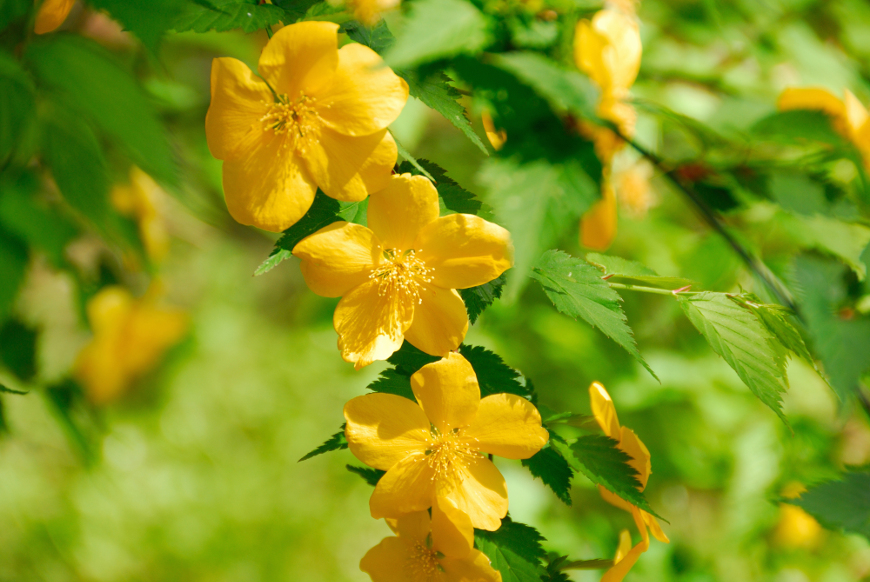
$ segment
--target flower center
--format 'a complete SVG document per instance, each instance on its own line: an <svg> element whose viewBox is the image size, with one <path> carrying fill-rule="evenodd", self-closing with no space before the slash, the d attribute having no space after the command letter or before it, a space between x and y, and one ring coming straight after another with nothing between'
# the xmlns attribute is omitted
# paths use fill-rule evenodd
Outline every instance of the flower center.
<svg viewBox="0 0 870 582"><path fill-rule="evenodd" d="M267 113L259 119L264 125L264 131L272 131L275 135L285 138L282 147L289 147L304 154L307 147L316 135L322 120L315 106L317 101L313 98L303 94L292 103L286 94L277 95L275 102L264 102L268 107Z"/></svg>
<svg viewBox="0 0 870 582"><path fill-rule="evenodd" d="M467 466L481 458L480 454L463 438L461 429L457 428L442 433L433 427L430 434L431 438L428 443L426 452L428 465L434 470L432 479L447 477L453 475L461 481L467 476Z"/></svg>
<svg viewBox="0 0 870 582"><path fill-rule="evenodd" d="M420 295L420 283L430 283L432 270L426 267L423 261L416 257L416 251L412 249L401 251L397 249L387 249L382 252L385 262L371 272L368 278L379 281L378 295L383 296L389 293L400 293L410 295L418 304L423 302Z"/></svg>
<svg viewBox="0 0 870 582"><path fill-rule="evenodd" d="M439 562L439 554L422 541L417 541L412 548L407 563L407 573L410 580L419 581L433 582L441 578L441 575L444 571ZM431 541L431 533L426 542Z"/></svg>

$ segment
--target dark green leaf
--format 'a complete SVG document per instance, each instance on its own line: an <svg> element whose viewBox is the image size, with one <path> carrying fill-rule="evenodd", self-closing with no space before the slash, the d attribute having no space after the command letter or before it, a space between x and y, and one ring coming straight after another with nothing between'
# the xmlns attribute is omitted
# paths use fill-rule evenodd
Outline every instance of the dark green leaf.
<svg viewBox="0 0 870 582"><path fill-rule="evenodd" d="M687 317L709 343L712 349L726 361L756 396L787 423L782 410L782 394L786 389L784 354L778 352L776 339L752 312L736 303L724 293L705 292L696 294L680 294L676 296Z"/></svg>
<svg viewBox="0 0 870 582"><path fill-rule="evenodd" d="M475 530L475 546L489 558L493 567L500 572L503 582L540 582L545 572L542 562L547 556L540 544L545 541L538 531L527 525L512 521L509 517L505 517L500 528L494 532L483 530Z"/></svg>
<svg viewBox="0 0 870 582"><path fill-rule="evenodd" d="M52 411L74 447L86 465L91 466L97 461L97 451L92 431L88 431L81 416L82 410L85 406L83 393L81 387L72 380L67 379L48 387L43 391Z"/></svg>
<svg viewBox="0 0 870 582"><path fill-rule="evenodd" d="M11 371L20 379L26 382L31 381L36 374L36 349L37 331L14 319L9 319L0 329L0 359L5 367Z"/></svg>
<svg viewBox="0 0 870 582"><path fill-rule="evenodd" d="M26 395L30 393L29 391L23 391L15 390L1 384L0 385L0 392L1 392L18 395Z"/></svg>
<svg viewBox="0 0 870 582"><path fill-rule="evenodd" d="M0 435L9 434L10 430L7 422L5 417L3 401L4 400L0 399Z"/></svg>
<svg viewBox="0 0 870 582"><path fill-rule="evenodd" d="M439 194L442 215L452 213L450 212L478 215L488 219L492 216L490 208L484 204L473 194L469 192L447 176L445 170L436 164L425 159L421 159L417 162L433 179ZM408 162L403 162L398 169L398 173L410 173L414 175L423 174Z"/></svg>
<svg viewBox="0 0 870 582"><path fill-rule="evenodd" d="M497 393L509 393L532 399L532 391L528 385L524 385L520 382L522 378L521 374L504 363L500 356L480 346L471 346L463 344L459 349L460 353L473 366L480 388L482 398Z"/></svg>
<svg viewBox="0 0 870 582"><path fill-rule="evenodd" d="M489 282L482 285L466 289L458 290L464 302L470 323L474 324L482 312L501 296L506 280L505 273L497 278Z"/></svg>
<svg viewBox="0 0 870 582"><path fill-rule="evenodd" d="M343 424L340 431L334 434L321 445L316 448L302 457L299 462L309 459L313 457L330 451L346 449L348 446L344 431L345 425Z"/></svg>
<svg viewBox="0 0 870 582"><path fill-rule="evenodd" d="M34 115L34 109L35 100L33 83L16 59L6 52L0 52L0 164L5 164L7 159L12 156L17 146Z"/></svg>
<svg viewBox="0 0 870 582"><path fill-rule="evenodd" d="M615 341L640 362L653 376L657 378L640 354L620 303L621 297L602 279L599 271L587 263L557 250L551 250L546 252L536 265L531 276L541 284L545 292L559 311L574 318L580 317Z"/></svg>
<svg viewBox="0 0 870 582"><path fill-rule="evenodd" d="M0 228L0 271L0 314L0 325L4 322L11 311L25 277L28 261L28 247L17 238L9 235Z"/></svg>
<svg viewBox="0 0 870 582"><path fill-rule="evenodd" d="M113 19L120 23L125 29L135 34L152 53L156 56L158 43L165 32L173 28L173 23L189 3L183 0L89 0L90 4L109 13Z"/></svg>
<svg viewBox="0 0 870 582"><path fill-rule="evenodd" d="M690 285L694 282L684 278L660 276L654 271L638 262L624 259L619 257L604 255L596 253L588 253L585 260L600 269L608 278L627 279L660 287L674 289Z"/></svg>
<svg viewBox="0 0 870 582"><path fill-rule="evenodd" d="M395 369L389 368L382 371L377 379L366 388L375 392L392 394L404 397L414 401L415 399L410 382L410 375L406 375Z"/></svg>
<svg viewBox="0 0 870 582"><path fill-rule="evenodd" d="M24 18L33 7L33 0L2 0L0 3L0 30L5 29L10 23Z"/></svg>
<svg viewBox="0 0 870 582"><path fill-rule="evenodd" d="M216 1L214 9L203 6L192 6L186 10L175 21L173 27L177 32L193 31L199 33L210 31L224 31L241 28L244 32L249 33L277 24L287 17L283 9L277 6L266 4L257 4L240 0L238 1Z"/></svg>
<svg viewBox="0 0 870 582"><path fill-rule="evenodd" d="M341 209L338 201L327 196L318 189L311 207L301 219L292 226L285 230L277 242L273 254L282 248L291 251L301 240L328 225L341 220L338 213Z"/></svg>
<svg viewBox="0 0 870 582"><path fill-rule="evenodd" d="M378 24L371 28L367 27L356 20L343 23L341 30L346 33L351 40L364 45L370 48L379 54L383 55L395 42L395 38L389 29L385 21L381 20Z"/></svg>
<svg viewBox="0 0 870 582"><path fill-rule="evenodd" d="M842 531L861 534L870 540L870 472L864 470L860 472L849 472L844 474L842 480L823 483L812 487L797 499L782 500L801 507L827 528L836 531Z"/></svg>
<svg viewBox="0 0 870 582"><path fill-rule="evenodd" d="M312 16L331 13L343 9L343 6L334 7L331 3L319 0L273 0L273 4L282 8L286 14L286 18L282 19L287 24L295 22L307 16L311 19L320 20L317 18L312 18Z"/></svg>
<svg viewBox="0 0 870 582"><path fill-rule="evenodd" d="M428 355L412 345L407 340L402 343L401 348L392 354L387 361L395 366L396 370L400 373L409 377L422 367L427 364L435 362L441 359L440 357Z"/></svg>
<svg viewBox="0 0 870 582"><path fill-rule="evenodd" d="M540 479L546 485L567 505L571 505L570 489L573 472L568 462L554 449L546 446L530 458L522 460L522 465L528 468L532 475Z"/></svg>
<svg viewBox="0 0 870 582"><path fill-rule="evenodd" d="M158 179L173 184L177 183L177 169L162 125L152 104L134 78L115 61L114 57L94 42L75 35L50 35L28 45L25 56L40 81L71 108L76 110L95 123L107 134L122 145L135 163L147 173Z"/></svg>
<svg viewBox="0 0 870 582"><path fill-rule="evenodd" d="M370 485L374 487L385 473L386 472L376 469L350 465L346 465L347 470L360 476Z"/></svg>

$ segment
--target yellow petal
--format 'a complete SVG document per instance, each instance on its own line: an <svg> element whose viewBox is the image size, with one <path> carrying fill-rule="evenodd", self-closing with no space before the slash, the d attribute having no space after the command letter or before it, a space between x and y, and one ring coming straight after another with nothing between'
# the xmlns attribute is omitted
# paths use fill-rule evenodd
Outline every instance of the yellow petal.
<svg viewBox="0 0 870 582"><path fill-rule="evenodd" d="M76 0L45 0L40 7L37 15L34 30L35 34L44 34L52 31L56 29L65 21Z"/></svg>
<svg viewBox="0 0 870 582"><path fill-rule="evenodd" d="M398 117L407 100L409 93L408 84L383 64L383 59L371 49L361 44L350 43L340 49L338 66L330 83L323 86L315 94L318 110L326 125L340 133L353 136L364 136L384 129Z"/></svg>
<svg viewBox="0 0 870 582"><path fill-rule="evenodd" d="M417 400L431 423L442 433L446 433L455 428L467 426L475 417L480 401L480 392L476 376L469 362L459 353L450 353L439 361L424 366L411 377L411 385Z"/></svg>
<svg viewBox="0 0 870 582"><path fill-rule="evenodd" d="M662 529L660 524L654 516L645 511L641 510L641 514L645 523L646 523L654 537L659 541L665 543L669 543L669 538Z"/></svg>
<svg viewBox="0 0 870 582"><path fill-rule="evenodd" d="M617 440L621 437L620 428L617 415L612 400L603 385L598 382L593 382L589 388L591 408L594 416L604 432L609 437Z"/></svg>
<svg viewBox="0 0 870 582"><path fill-rule="evenodd" d="M406 398L390 394L375 393L354 398L344 406L344 415L347 422L345 432L349 448L356 457L367 465L382 470L388 470L403 459L415 453L425 452L429 436L429 421L418 405Z"/></svg>
<svg viewBox="0 0 870 582"><path fill-rule="evenodd" d="M488 557L478 550L472 550L469 555L462 559L449 557L445 557L440 561L440 565L448 576L447 580L461 582L471 581L478 582L502 582L501 574L493 568Z"/></svg>
<svg viewBox="0 0 870 582"><path fill-rule="evenodd" d="M631 549L631 537L630 533L626 528L620 532L619 544L614 558L614 562L619 562L626 556Z"/></svg>
<svg viewBox="0 0 870 582"><path fill-rule="evenodd" d="M580 223L580 242L583 246L594 250L603 251L607 250L615 238L617 227L617 208L615 192L612 186L608 183L604 185L602 196L583 216Z"/></svg>
<svg viewBox="0 0 870 582"><path fill-rule="evenodd" d="M477 216L464 214L455 214L439 218L424 227L414 245L415 249L420 249L418 255L432 271L433 283L440 287L451 289L465 289L486 283L498 277L513 264L513 248L508 231Z"/></svg>
<svg viewBox="0 0 870 582"><path fill-rule="evenodd" d="M255 226L264 230L280 232L294 224L305 214L312 204L317 187L305 170L299 166L296 157L283 146L280 139L271 138L260 141L246 157L236 161L225 161L223 165L223 182L225 198L229 212L235 220L242 224Z"/></svg>
<svg viewBox="0 0 870 582"><path fill-rule="evenodd" d="M373 518L398 518L407 513L425 510L431 506L434 498L436 482L434 470L427 464L425 453L419 453L408 457L395 465L382 476L376 487L370 499L370 510Z"/></svg>
<svg viewBox="0 0 870 582"><path fill-rule="evenodd" d="M598 487L602 499L614 506L630 513L633 511L634 506L620 497L600 485Z"/></svg>
<svg viewBox="0 0 870 582"><path fill-rule="evenodd" d="M310 144L302 159L319 187L330 197L345 201L357 201L365 199L369 193L369 188L386 187L397 158L397 151L395 142L385 129L367 136L357 137L346 136L325 127L321 131L318 141Z"/></svg>
<svg viewBox="0 0 870 582"><path fill-rule="evenodd" d="M549 434L541 425L542 421L539 412L531 402L517 395L501 393L488 396L482 399L475 419L467 429L462 432L463 438L483 452L511 459L526 459L537 453L548 442Z"/></svg>
<svg viewBox="0 0 870 582"><path fill-rule="evenodd" d="M360 225L344 222L336 222L319 230L301 241L294 247L293 254L301 259L300 268L307 285L314 293L326 297L339 297L367 281L373 265L378 263L381 250L380 242L371 230Z"/></svg>
<svg viewBox="0 0 870 582"><path fill-rule="evenodd" d="M444 356L452 350L456 350L464 339L469 323L464 303L456 291L423 284L419 287L420 301L415 307L413 322L405 332L405 339L420 350L432 355Z"/></svg>
<svg viewBox="0 0 870 582"><path fill-rule="evenodd" d="M632 430L622 426L619 439L620 443L619 447L631 457L629 463L638 473L637 477L641 484L641 490L645 489L651 470L651 465L650 454L648 449Z"/></svg>
<svg viewBox="0 0 870 582"><path fill-rule="evenodd" d="M446 497L456 505L458 509L467 513L474 527L491 531L497 530L501 524L501 518L506 515L508 507L508 499L505 481L502 475L492 462L485 458L481 457L466 466L466 477L460 482L445 479L439 481L437 495Z"/></svg>
<svg viewBox="0 0 870 582"><path fill-rule="evenodd" d="M103 334L110 330L120 328L134 304L134 298L126 289L116 286L110 286L104 288L90 299L86 306L88 319L95 334Z"/></svg>
<svg viewBox="0 0 870 582"><path fill-rule="evenodd" d="M470 518L460 510L448 499L441 497L436 497L432 510L432 548L450 557L457 558L465 558L472 552L474 541L474 533Z"/></svg>
<svg viewBox="0 0 870 582"><path fill-rule="evenodd" d="M338 25L330 22L307 21L289 25L284 27L273 35L262 52L258 65L258 71L279 95L286 94L294 102L302 93L311 96L331 81L339 62L338 39Z"/></svg>
<svg viewBox="0 0 870 582"><path fill-rule="evenodd" d="M649 546L648 540L640 542L628 551L622 559L618 560L602 577L601 582L622 582L623 579L637 561L641 554L647 550Z"/></svg>
<svg viewBox="0 0 870 582"><path fill-rule="evenodd" d="M264 129L262 118L266 113L273 98L266 84L254 75L246 65L237 59L229 58L217 58L212 61L211 78L211 101L206 117L205 127L208 146L213 156L222 160L237 160L246 156L263 137Z"/></svg>
<svg viewBox="0 0 870 582"><path fill-rule="evenodd" d="M834 117L844 119L846 113L844 104L840 99L825 89L817 88L788 88L781 93L777 101L777 108L782 111L801 109L822 111Z"/></svg>
<svg viewBox="0 0 870 582"><path fill-rule="evenodd" d="M586 74L601 87L606 75L602 69L600 57L605 43L604 39L594 31L589 20L583 19L578 22L575 30L574 47L574 57L577 67Z"/></svg>
<svg viewBox="0 0 870 582"><path fill-rule="evenodd" d="M413 245L423 227L439 217L438 191L426 177L403 174L392 176L386 188L371 195L367 212L368 225L384 243L384 247L403 250L414 249Z"/></svg>
<svg viewBox="0 0 870 582"><path fill-rule="evenodd" d="M591 22L583 20L579 22L575 34L575 60L578 66L582 70L606 92L624 92L632 85L639 71L642 51L641 41L638 26L635 20L619 11L605 9L596 13Z"/></svg>
<svg viewBox="0 0 870 582"><path fill-rule="evenodd" d="M488 140L494 149L498 151L501 149L506 141L507 136L505 131L496 129L492 116L487 110L482 110L481 115L482 123Z"/></svg>
<svg viewBox="0 0 870 582"><path fill-rule="evenodd" d="M384 360L401 347L404 332L409 327L414 314L414 304L406 294L396 293L379 294L379 281L370 280L352 290L341 299L335 311L333 320L335 329L339 335L338 346L345 361L354 362L357 369L367 365L376 360Z"/></svg>
<svg viewBox="0 0 870 582"><path fill-rule="evenodd" d="M844 101L845 115L852 139L868 120L868 113L866 109L854 95L852 92L846 89L844 93Z"/></svg>
<svg viewBox="0 0 870 582"><path fill-rule="evenodd" d="M407 574L402 566L413 557L411 552L413 548L411 544L397 537L387 537L367 552L360 562L359 568L371 577L372 582L408 582Z"/></svg>
<svg viewBox="0 0 870 582"><path fill-rule="evenodd" d="M418 512L409 513L395 519L395 530L401 539L411 542L424 542L429 535L432 528L429 512L425 511L416 511Z"/></svg>

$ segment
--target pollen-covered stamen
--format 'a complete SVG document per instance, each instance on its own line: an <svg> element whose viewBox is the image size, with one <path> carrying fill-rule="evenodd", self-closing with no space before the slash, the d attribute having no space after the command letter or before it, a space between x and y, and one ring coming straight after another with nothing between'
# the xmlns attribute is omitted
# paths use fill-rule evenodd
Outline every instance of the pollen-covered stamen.
<svg viewBox="0 0 870 582"><path fill-rule="evenodd" d="M432 269L426 267L423 261L415 256L420 250L409 249L404 251L397 249L387 249L383 251L384 262L370 273L369 278L379 281L378 295L384 296L389 293L401 293L410 295L418 304L422 302L420 291L420 284L432 282Z"/></svg>
<svg viewBox="0 0 870 582"><path fill-rule="evenodd" d="M463 480L468 476L468 467L482 458L477 448L473 446L476 439L470 440L464 437L460 428L455 428L442 433L432 426L430 433L430 438L425 452L428 465L433 469L432 479L449 478Z"/></svg>
<svg viewBox="0 0 870 582"><path fill-rule="evenodd" d="M444 571L439 562L437 552L430 548L429 545L420 541L416 541L412 547L406 566L406 571L409 580L436 580L436 576L440 573ZM431 537L427 537L428 542Z"/></svg>
<svg viewBox="0 0 870 582"><path fill-rule="evenodd" d="M271 131L277 136L285 137L282 147L289 147L303 154L322 122L322 118L317 111L315 98L302 94L297 100L291 102L286 94L276 96L275 102L265 102L269 110L259 119L264 125L264 131Z"/></svg>

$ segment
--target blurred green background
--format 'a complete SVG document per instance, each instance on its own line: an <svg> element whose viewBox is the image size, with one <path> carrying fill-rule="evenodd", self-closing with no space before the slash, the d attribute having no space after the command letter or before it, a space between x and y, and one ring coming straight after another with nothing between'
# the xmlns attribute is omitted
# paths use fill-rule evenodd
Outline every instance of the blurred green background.
<svg viewBox="0 0 870 582"><path fill-rule="evenodd" d="M296 462L339 428L343 403L364 391L383 364L356 372L338 356L331 319L335 302L307 291L294 258L258 278L252 273L270 251L275 238L234 224L223 207L219 163L209 155L203 130L212 57L233 55L254 67L266 35L174 33L165 39L157 67L105 17L76 8L65 27L97 38L133 66L160 109L183 167L180 191L164 197L162 214L172 237L170 253L159 270L168 302L190 312L191 333L119 401L99 409L86 423L94 461L86 462L41 394L1 396L9 433L0 440L0 581L364 581L358 560L389 531L368 515L369 486L344 468L355 460L347 450ZM588 413L588 384L598 379L610 390L623 424L634 429L651 451L653 470L646 496L664 518L670 545L653 542L626 580L844 582L870 578L870 545L865 538L814 529L775 502L789 485L831 478L845 466L870 463L870 426L862 410L839 411L835 395L804 362L791 362L785 406L791 430L753 396L667 297L625 295L625 308L643 354L662 381L658 383L624 351L597 331L557 313L538 287L528 287L513 303L497 302L469 332L466 343L488 346L535 382L542 406ZM839 95L847 86L865 103L870 102L870 5L860 0L643 1L639 11L644 47L642 71L633 93L735 135L774 109L776 97L787 85L820 85ZM618 236L610 253L643 262L663 274L692 278L706 289L726 291L754 285L739 261L664 182L653 177L650 207L646 213L621 209ZM572 507L566 506L515 462L502 461L514 519L534 525L548 540L546 548L580 560L613 556L621 529L632 527L629 514L608 505L582 476L575 478ZM65 376L89 336L68 278L37 257L14 310L20 319L39 330L37 383L48 384ZM483 155L445 119L412 100L392 129L416 157L434 160L466 188L485 196L474 177ZM737 217L747 242L782 276L796 248L785 220L763 202ZM637 138L678 158L682 147L691 157L691 139L641 113ZM123 282L143 293L149 279L115 258ZM582 255L574 229L561 235L561 248ZM100 242L86 239L67 252L85 254ZM571 572L573 580L598 580L601 572ZM1 369L0 381L13 388L27 388Z"/></svg>

